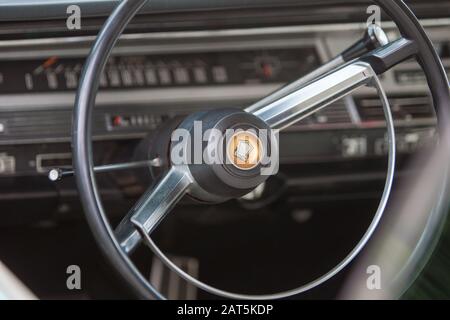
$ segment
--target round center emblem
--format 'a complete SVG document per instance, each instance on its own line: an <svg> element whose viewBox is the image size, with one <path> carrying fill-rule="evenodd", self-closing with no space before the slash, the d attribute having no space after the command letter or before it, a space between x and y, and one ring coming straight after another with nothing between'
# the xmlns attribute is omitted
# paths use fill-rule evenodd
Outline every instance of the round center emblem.
<svg viewBox="0 0 450 320"><path fill-rule="evenodd" d="M256 167L260 163L263 153L263 149L261 141L253 132L249 131L241 131L234 133L228 143L227 150L227 155L232 164L239 169L244 170L250 170Z"/></svg>

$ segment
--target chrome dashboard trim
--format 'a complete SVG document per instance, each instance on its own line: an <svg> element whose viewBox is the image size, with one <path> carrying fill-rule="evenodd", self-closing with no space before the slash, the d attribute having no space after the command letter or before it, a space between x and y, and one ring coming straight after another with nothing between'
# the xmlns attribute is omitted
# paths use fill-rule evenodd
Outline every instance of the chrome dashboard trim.
<svg viewBox="0 0 450 320"><path fill-rule="evenodd" d="M121 40L141 40L185 38L203 38L208 37L221 38L235 36L255 36L259 35L264 36L278 34L312 33L323 32L359 31L365 29L367 23L342 23L338 24L321 24L315 25L293 26L258 28L228 29L201 31L160 32L150 33L146 33L126 34L122 35ZM90 44L95 38L95 36L75 36L71 37L61 37L34 39L12 40L4 40L0 41L0 48L16 46L67 44ZM424 27L433 27L450 26L450 18L439 18L437 19L422 19L421 22ZM383 22L383 29L395 29L395 23L388 21Z"/></svg>
<svg viewBox="0 0 450 320"><path fill-rule="evenodd" d="M274 48L298 48L310 46L315 46L322 58L324 53L323 44L320 39L308 38L295 39L291 38L287 39L272 39L268 38L256 39L245 39L222 42L218 42L212 38L208 39L208 43L195 43L187 41L183 38L179 38L180 42L164 43L152 43L144 37L137 43L130 43L123 41L113 50L113 55L138 54L186 53L228 51L254 49L261 49L262 46L267 49ZM71 57L79 57L86 56L90 49L89 42L72 47L73 43L69 41L66 44L57 42L47 45L54 45L58 47L54 48L48 48L43 45L26 45L17 47L13 46L9 46L2 48L0 40L0 50L3 49L0 53L0 60L14 60L36 58L46 58L50 56Z"/></svg>
<svg viewBox="0 0 450 320"><path fill-rule="evenodd" d="M277 89L284 84L240 85L217 86L172 88L144 89L118 90L114 91L100 92L97 97L97 105L106 105L108 106L130 104L142 104L153 105L158 104L200 102L250 100L259 98L268 93ZM60 93L11 94L0 95L0 111L12 111L33 110L61 108L72 108L75 100L75 93L65 92Z"/></svg>

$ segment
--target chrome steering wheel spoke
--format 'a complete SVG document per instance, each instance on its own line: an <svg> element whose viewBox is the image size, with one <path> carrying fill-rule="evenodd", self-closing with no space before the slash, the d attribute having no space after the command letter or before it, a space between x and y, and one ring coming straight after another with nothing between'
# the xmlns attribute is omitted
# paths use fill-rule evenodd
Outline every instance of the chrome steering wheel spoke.
<svg viewBox="0 0 450 320"><path fill-rule="evenodd" d="M257 102L245 110L263 119L272 128L282 130L303 119L328 106L337 100L350 94L358 88L371 84L375 77L416 54L414 42L402 38L377 49L358 59L330 71L314 80L308 82L302 81L302 78L261 100L265 104Z"/></svg>
<svg viewBox="0 0 450 320"><path fill-rule="evenodd" d="M154 231L159 224L185 194L189 187L192 183L192 179L187 170L179 166L173 166L156 185L149 188L141 197L138 201L128 213L115 231L116 235L123 250L128 254L132 252L141 241L142 238L145 238Z"/></svg>
<svg viewBox="0 0 450 320"><path fill-rule="evenodd" d="M272 128L282 130L303 119L311 115L341 98L349 94L360 87L368 84L375 74L368 63L356 62L338 69L319 79L275 101L264 107L253 112L253 114L259 117L267 123Z"/></svg>

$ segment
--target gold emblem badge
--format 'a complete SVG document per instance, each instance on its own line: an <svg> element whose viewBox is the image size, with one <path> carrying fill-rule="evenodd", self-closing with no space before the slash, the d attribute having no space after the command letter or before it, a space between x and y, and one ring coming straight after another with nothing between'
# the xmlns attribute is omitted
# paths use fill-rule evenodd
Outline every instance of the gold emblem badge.
<svg viewBox="0 0 450 320"><path fill-rule="evenodd" d="M239 131L234 134L231 138L228 144L227 151L228 157L233 165L238 168L242 170L250 170L254 168L258 165L261 160L263 153L262 144L260 140L253 132L247 131Z"/></svg>

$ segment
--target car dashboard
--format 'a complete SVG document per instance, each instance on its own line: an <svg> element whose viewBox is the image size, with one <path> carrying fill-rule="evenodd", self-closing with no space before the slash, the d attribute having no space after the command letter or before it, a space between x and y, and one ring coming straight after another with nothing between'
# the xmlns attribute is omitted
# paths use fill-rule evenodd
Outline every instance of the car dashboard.
<svg viewBox="0 0 450 320"><path fill-rule="evenodd" d="M197 111L224 107L245 108L257 100L318 67L352 44L364 32L364 25L356 24L326 25L327 31L323 25L278 27L223 30L125 34L107 65L101 78L94 118L94 139L99 148L121 149L128 144L132 146L170 119ZM17 179L43 180L48 189L37 188L42 197L49 196L60 186L49 186L46 181L49 170L55 167L71 166L71 124L74 99L85 57L93 40L92 36L2 41L0 57L0 109L1 178L13 181ZM377 94L368 88L355 92L352 97L339 100L332 106L296 124L286 132L282 132L281 164L286 166L298 164L326 167L365 160L383 160L386 155L385 132L385 120ZM411 62L401 66L383 76L381 80L389 96L398 133L398 150L401 155L410 154L432 139L436 122L424 78L417 63ZM445 63L450 66L448 26L444 24L429 28ZM99 152L95 159L98 164L121 161L121 155ZM399 36L392 27L387 28L389 36L394 39ZM348 178L361 172L347 172ZM30 197L37 197L30 191Z"/></svg>
<svg viewBox="0 0 450 320"><path fill-rule="evenodd" d="M212 208L189 202L183 203L156 234L162 246L180 257L195 256L197 262L213 259L216 263L201 276L217 284L247 290L272 290L276 285L289 287L291 281L303 281L326 269L348 250L367 225L383 189L387 165L386 121L376 92L370 88L363 88L280 133L280 172L256 191L243 198ZM126 162L146 156L146 143L163 124L196 111L233 107L243 109L263 97L330 60L361 37L366 25L348 6L340 7L345 14L333 16L331 8L305 2L300 6L283 5L238 11L231 6L219 12L202 12L197 19L191 12L151 14L152 7L140 15L120 39L101 77L93 119L94 161L96 165ZM50 239L84 218L74 178L53 182L47 178L52 168L72 168L71 132L74 101L84 62L104 16L88 7L90 14L81 30L64 31L63 20L53 17L39 17L27 22L1 20L0 29L0 204L4 237L10 237L9 230L33 229L24 232L24 239L11 246L3 258L10 266L18 263L15 251L25 247L27 237L33 235L41 247L57 245ZM407 164L412 156L436 142L436 117L423 73L415 61L402 64L380 77L390 102L396 127L398 159L396 181L408 174ZM119 218L144 191L153 177L145 168L97 175L100 192L111 219ZM434 43L446 68L450 73L450 17L443 16L424 1L416 1L421 20ZM230 254L241 263L250 261L256 275L245 284L230 278L214 276L221 270L221 253L230 250L223 227L232 225L237 237L249 245ZM314 240L318 248L334 253L321 265L303 266L297 278L284 279L281 273L273 282L262 285L258 279L270 269L297 268L293 252L300 251L304 260L317 257L317 253L306 246L312 235L326 233L320 240ZM258 242L284 253L292 267L280 266L255 247ZM48 296L57 295L59 284L49 292L40 288L40 280L23 270L22 275L39 292ZM381 25L391 40L400 35L392 22L386 21ZM352 221L358 226L355 231L335 230L332 224ZM312 296L333 296L337 289L332 285L324 292L313 292ZM329 220L325 231L316 230L316 220ZM264 239L273 231L279 240L267 243ZM49 235L41 242L38 229L43 227ZM192 298L187 293L172 293L173 297ZM341 239L342 246L333 245L333 236ZM215 251L208 249L208 240L217 244ZM70 247L70 239L64 239L61 246ZM193 239L196 244L192 247L183 244ZM275 231L265 230L268 225L277 226ZM225 265L232 270L239 270L235 264ZM84 237L75 231L69 231L75 237ZM243 231L249 224L253 231ZM35 15L46 15L41 9ZM294 224L281 231L289 222Z"/></svg>

